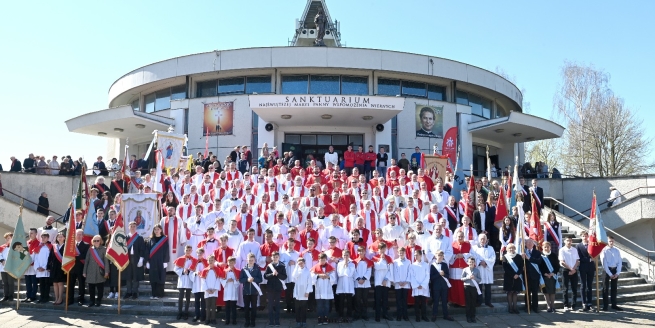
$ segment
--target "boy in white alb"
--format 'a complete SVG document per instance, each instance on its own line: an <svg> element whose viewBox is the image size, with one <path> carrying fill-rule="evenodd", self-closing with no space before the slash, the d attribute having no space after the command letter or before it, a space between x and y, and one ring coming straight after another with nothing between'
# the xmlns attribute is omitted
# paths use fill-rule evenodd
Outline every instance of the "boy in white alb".
<svg viewBox="0 0 655 328"><path fill-rule="evenodd" d="M346 249L342 251L342 260L337 265L337 282L336 295L339 301L337 311L340 317L340 321L343 323L349 322L352 317L353 303L352 301L355 293L354 286L354 282L355 266L353 262L350 258L350 251ZM347 310L344 316L344 308Z"/></svg>
<svg viewBox="0 0 655 328"><path fill-rule="evenodd" d="M309 270L305 265L305 258L299 257L296 265L292 274L292 280L295 286L293 293L294 303L295 301L296 323L296 328L306 327L307 302L309 295L313 290L313 283L311 274Z"/></svg>
<svg viewBox="0 0 655 328"><path fill-rule="evenodd" d="M409 269L411 262L406 257L406 251L405 247L401 247L398 252L399 256L393 263L393 273L396 296L396 320L399 321L404 320L408 321L407 304L408 292L411 288L410 282Z"/></svg>
<svg viewBox="0 0 655 328"><path fill-rule="evenodd" d="M236 269L235 265L236 263L236 258L231 255L228 259L228 267L224 271L224 278L220 281L224 291L223 295L226 306L226 313L225 324L231 324L236 325L236 305L238 299L239 285L238 279L240 275L240 270Z"/></svg>
<svg viewBox="0 0 655 328"><path fill-rule="evenodd" d="M198 262L192 276L193 283L193 287L191 291L194 295L194 299L195 315L192 321L194 322L203 321L206 319L206 310L205 305L204 292L202 289L201 279L199 275L208 265L207 259L204 258L204 254L205 252L203 248L196 249L197 258Z"/></svg>
<svg viewBox="0 0 655 328"><path fill-rule="evenodd" d="M190 297L193 286L193 273L195 270L198 262L197 259L192 256L193 248L190 244L185 247L185 255L180 257L174 261L175 266L174 271L178 276L177 288L179 292L178 301L178 311L177 320L183 319L187 321L190 302ZM183 299L186 298L185 311L182 312Z"/></svg>
<svg viewBox="0 0 655 328"><path fill-rule="evenodd" d="M200 273L200 277L202 282L202 287L205 293L205 297L207 316L205 322L206 325L212 324L216 324L216 301L221 285L220 273L221 269L215 266L215 258L212 254L208 259L209 266Z"/></svg>

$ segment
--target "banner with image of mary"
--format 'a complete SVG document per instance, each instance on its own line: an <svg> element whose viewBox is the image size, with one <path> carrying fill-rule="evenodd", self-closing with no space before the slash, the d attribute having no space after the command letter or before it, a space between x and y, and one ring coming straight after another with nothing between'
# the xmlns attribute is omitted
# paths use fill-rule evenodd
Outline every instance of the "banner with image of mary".
<svg viewBox="0 0 655 328"><path fill-rule="evenodd" d="M164 168L178 168L179 163L181 158L183 154L183 149L186 144L187 140L186 135L182 134L176 134L168 132L159 131L155 131L156 135L157 145L157 149L161 151L164 162Z"/></svg>

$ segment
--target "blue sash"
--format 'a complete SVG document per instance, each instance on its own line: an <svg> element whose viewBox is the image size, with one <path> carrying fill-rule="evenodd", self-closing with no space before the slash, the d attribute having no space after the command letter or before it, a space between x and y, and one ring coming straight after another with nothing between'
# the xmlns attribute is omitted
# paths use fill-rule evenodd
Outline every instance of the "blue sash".
<svg viewBox="0 0 655 328"><path fill-rule="evenodd" d="M128 245L127 249L129 250L132 247L136 240L138 236L138 233L135 233L128 241Z"/></svg>
<svg viewBox="0 0 655 328"><path fill-rule="evenodd" d="M545 283L543 279L543 276L540 271L538 265L534 263L530 263L538 273L539 275L540 283L540 287L542 287L542 289L545 285Z"/></svg>
<svg viewBox="0 0 655 328"><path fill-rule="evenodd" d="M167 236L163 236L160 240L160 241L156 243L153 247L150 252L150 259L163 245L163 243L167 241Z"/></svg>
<svg viewBox="0 0 655 328"><path fill-rule="evenodd" d="M92 256L99 267L103 270L105 269L105 268L104 264L102 260L97 252L98 251L94 248L92 248Z"/></svg>
<svg viewBox="0 0 655 328"><path fill-rule="evenodd" d="M517 266L514 262L513 259L508 257L506 253L505 258L506 260L510 265L515 272L519 275L519 279L521 280L522 291L526 290L525 289L525 285L522 279L522 275Z"/></svg>
<svg viewBox="0 0 655 328"><path fill-rule="evenodd" d="M560 287L559 280L558 282L558 277L557 273L555 273L551 263L546 255L542 255L542 257L548 268L551 273L554 273L553 278L555 279L556 283L556 289L559 289Z"/></svg>

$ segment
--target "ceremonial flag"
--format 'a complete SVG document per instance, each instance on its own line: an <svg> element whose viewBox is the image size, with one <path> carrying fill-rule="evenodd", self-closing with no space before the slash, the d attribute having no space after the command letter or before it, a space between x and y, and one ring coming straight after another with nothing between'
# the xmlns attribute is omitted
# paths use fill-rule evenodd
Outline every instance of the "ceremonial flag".
<svg viewBox="0 0 655 328"><path fill-rule="evenodd" d="M165 186L164 183L165 179L164 170L164 164L163 155L160 150L155 150L156 166L156 173L154 179L153 192L160 193L164 193Z"/></svg>
<svg viewBox="0 0 655 328"><path fill-rule="evenodd" d="M145 194L124 194L122 198L121 215L125 224L129 225L130 222L135 222L136 224L138 234L145 238L149 236L155 224L159 223L161 216L159 212L158 199L158 194L152 193L147 193Z"/></svg>
<svg viewBox="0 0 655 328"><path fill-rule="evenodd" d="M516 238L515 243L518 255L519 254L523 254L525 245L524 241L526 236L525 235L524 219L520 218L516 221L518 222L516 229Z"/></svg>
<svg viewBox="0 0 655 328"><path fill-rule="evenodd" d="M161 151L163 155L164 163L164 167L171 168L178 168L179 166L180 160L183 154L183 149L186 144L187 140L186 135L182 134L175 134L171 132L155 131L155 137L157 141L157 149Z"/></svg>
<svg viewBox="0 0 655 328"><path fill-rule="evenodd" d="M33 263L27 247L26 236L22 219L22 207L21 205L20 213L14 230L14 234L9 246L8 255L5 262L4 271L14 278L16 279L20 279L30 266Z"/></svg>
<svg viewBox="0 0 655 328"><path fill-rule="evenodd" d="M454 168L454 173L453 177L451 194L457 198L459 198L460 192L465 186L465 176L461 167L461 162L459 156L459 152ZM452 168L452 162L451 165Z"/></svg>
<svg viewBox="0 0 655 328"><path fill-rule="evenodd" d="M508 211L504 190L505 189L501 187L500 189L500 193L496 204L496 212L494 224L499 230L502 227L504 218L508 215Z"/></svg>
<svg viewBox="0 0 655 328"><path fill-rule="evenodd" d="M68 224L66 237L64 245L64 253L62 259L62 264L61 269L68 274L75 264L76 251L75 232L76 234L75 220L69 220ZM75 217L75 206L71 206L70 211L70 217ZM72 203L75 204L75 195Z"/></svg>
<svg viewBox="0 0 655 328"><path fill-rule="evenodd" d="M491 163L489 155L489 148L487 145L486 156L486 160L487 170L486 174L489 181L491 181L492 178L491 173Z"/></svg>
<svg viewBox="0 0 655 328"><path fill-rule="evenodd" d="M590 217L589 234L589 240L588 249L589 255L593 258L597 257L602 251L608 243L608 239L598 206L595 191L592 200L592 204Z"/></svg>
<svg viewBox="0 0 655 328"><path fill-rule="evenodd" d="M517 195L519 191L522 186L519 186L518 172L518 168L517 161L515 161L514 171L513 173L513 177L510 181L510 188L513 188L514 191L510 194L510 209L517 205L516 195ZM516 185L512 186L512 181Z"/></svg>
<svg viewBox="0 0 655 328"><path fill-rule="evenodd" d="M126 268L129 263L128 249L127 244L128 242L124 226L124 222L122 212L117 218L114 227L114 231L111 236L110 240L107 247L107 251L106 255L108 259L112 261L116 267L118 271L122 271Z"/></svg>
<svg viewBox="0 0 655 328"><path fill-rule="evenodd" d="M536 242L538 249L541 249L540 245L543 240L543 230L541 226L539 211L533 196L531 204L532 204L530 223L530 238Z"/></svg>
<svg viewBox="0 0 655 328"><path fill-rule="evenodd" d="M125 144L125 158L122 164L121 170L123 177L123 179L126 183L126 187L127 185L129 189L129 186L132 181L130 174L128 173L126 168L128 165L129 161L128 150L129 146ZM128 190L124 190L124 194L128 192Z"/></svg>
<svg viewBox="0 0 655 328"><path fill-rule="evenodd" d="M471 174L467 191L467 200L465 208L465 215L471 219L472 220L473 219L473 215L476 208L475 203L476 205L476 199L472 199L473 194L475 191L475 177L473 173L473 165L471 165Z"/></svg>
<svg viewBox="0 0 655 328"><path fill-rule="evenodd" d="M419 167L423 169L425 169L426 162L425 161L425 157L424 153L421 153L420 161L419 165L420 165Z"/></svg>

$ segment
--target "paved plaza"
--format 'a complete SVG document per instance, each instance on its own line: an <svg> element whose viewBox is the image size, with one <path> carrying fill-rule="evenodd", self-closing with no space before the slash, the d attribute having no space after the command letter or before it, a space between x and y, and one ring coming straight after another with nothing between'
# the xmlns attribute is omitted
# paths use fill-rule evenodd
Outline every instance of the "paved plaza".
<svg viewBox="0 0 655 328"><path fill-rule="evenodd" d="M361 328L413 327L536 327L548 326L575 327L610 327L614 328L639 326L650 327L655 326L655 300L622 304L624 312L609 312L591 313L569 312L560 311L554 314L543 312L529 315L523 312L519 315L505 314L492 314L479 316L476 324L467 323L463 315L455 315L455 322L449 322L439 318L436 323L428 322L400 322L396 321L390 322L360 321L350 324L330 324L331 327L350 327L357 326ZM184 322L178 321L171 317L148 318L144 316L126 315L90 314L71 311L67 315L62 311L26 309L18 311L5 307L0 309L0 327L23 328L32 327L36 328L69 327L207 327L204 325L194 324L189 321ZM257 326L262 328L266 327L265 313L259 312ZM288 318L282 318L282 327L295 327L295 322ZM308 320L308 327L313 328L315 320ZM240 328L244 322L240 311L241 321L237 326L229 326ZM218 326L223 327L223 323L219 321Z"/></svg>

